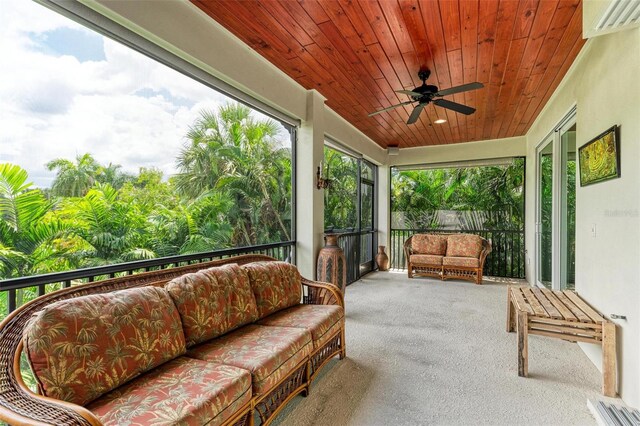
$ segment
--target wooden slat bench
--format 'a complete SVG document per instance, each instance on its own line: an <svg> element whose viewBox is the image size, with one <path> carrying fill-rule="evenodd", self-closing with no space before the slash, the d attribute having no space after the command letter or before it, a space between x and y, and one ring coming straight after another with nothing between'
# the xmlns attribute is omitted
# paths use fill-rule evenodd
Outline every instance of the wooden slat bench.
<svg viewBox="0 0 640 426"><path fill-rule="evenodd" d="M517 327L518 355L518 375L524 377L528 376L528 334L557 338L574 342L594 343L602 346L603 355L602 364L602 373L603 377L602 392L605 396L616 397L616 333L615 324L606 319L573 291L554 291L547 289L509 286L507 295L507 332L513 332Z"/></svg>

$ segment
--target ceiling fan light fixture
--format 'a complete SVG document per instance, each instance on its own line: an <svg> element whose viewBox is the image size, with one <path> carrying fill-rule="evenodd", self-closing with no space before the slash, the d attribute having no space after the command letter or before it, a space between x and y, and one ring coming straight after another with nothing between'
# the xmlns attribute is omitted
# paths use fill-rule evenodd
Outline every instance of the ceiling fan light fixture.
<svg viewBox="0 0 640 426"><path fill-rule="evenodd" d="M442 118L439 118L434 121L435 124L442 124L447 122L447 120Z"/></svg>

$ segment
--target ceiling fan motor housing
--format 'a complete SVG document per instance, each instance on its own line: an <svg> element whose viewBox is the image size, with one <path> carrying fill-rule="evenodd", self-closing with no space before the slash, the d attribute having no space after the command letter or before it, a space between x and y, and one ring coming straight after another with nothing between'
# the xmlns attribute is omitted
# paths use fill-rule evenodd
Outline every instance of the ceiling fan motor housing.
<svg viewBox="0 0 640 426"><path fill-rule="evenodd" d="M417 101L428 101L432 99L434 94L438 92L438 87L433 85L428 85L424 84L420 86L413 89L412 91L419 94L420 92L421 96L412 96L413 99Z"/></svg>
<svg viewBox="0 0 640 426"><path fill-rule="evenodd" d="M418 75L419 79L423 81L423 82L429 78L431 72L430 71L428 68L421 68L418 73Z"/></svg>

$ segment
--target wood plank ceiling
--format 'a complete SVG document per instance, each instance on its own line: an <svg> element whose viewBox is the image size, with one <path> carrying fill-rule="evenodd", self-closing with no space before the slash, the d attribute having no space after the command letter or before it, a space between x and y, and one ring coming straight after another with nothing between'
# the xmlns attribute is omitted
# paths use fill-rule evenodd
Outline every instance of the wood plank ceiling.
<svg viewBox="0 0 640 426"><path fill-rule="evenodd" d="M316 89L327 98L326 104L383 147L393 146L406 147L464 142L516 136L525 134L563 77L584 44L582 37L582 5L580 0L361 0L319 1L311 0L262 0L258 1L192 0L202 10L307 89ZM433 105L427 106L413 126L405 124L413 106L408 105L371 117L368 113L408 100L407 95L397 94L394 90L411 89L421 84L416 72L424 65L432 71L426 84L434 84L441 89L477 81L486 85L483 89L444 97L478 109L474 114L467 116ZM446 124L433 124L437 118L446 118Z"/></svg>

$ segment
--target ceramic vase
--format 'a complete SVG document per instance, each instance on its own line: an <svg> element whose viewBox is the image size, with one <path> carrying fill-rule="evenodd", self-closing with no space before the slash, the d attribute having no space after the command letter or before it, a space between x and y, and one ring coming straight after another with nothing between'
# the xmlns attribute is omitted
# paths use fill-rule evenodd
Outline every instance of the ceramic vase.
<svg viewBox="0 0 640 426"><path fill-rule="evenodd" d="M317 280L334 284L344 293L346 286L346 259L343 251L338 245L339 234L325 234L325 245L319 252L317 263Z"/></svg>
<svg viewBox="0 0 640 426"><path fill-rule="evenodd" d="M387 254L385 252L385 246L380 245L378 248L378 252L375 258L375 260L377 264L380 271L387 271L389 268L389 258Z"/></svg>

